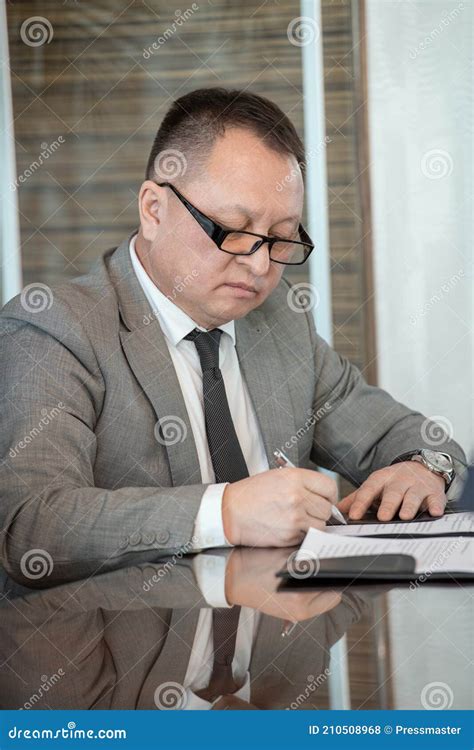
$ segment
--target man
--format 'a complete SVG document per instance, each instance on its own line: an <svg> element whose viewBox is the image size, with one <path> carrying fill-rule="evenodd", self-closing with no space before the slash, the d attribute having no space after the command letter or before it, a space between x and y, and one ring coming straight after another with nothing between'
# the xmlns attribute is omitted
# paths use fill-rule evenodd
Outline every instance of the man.
<svg viewBox="0 0 474 750"><path fill-rule="evenodd" d="M2 315L1 439L2 443L1 496L2 554L14 568L31 549L46 550L55 564L119 557L129 551L179 548L185 551L225 545L284 546L299 544L310 526L323 528L336 501L336 482L310 465L333 469L359 487L338 506L357 520L377 501L380 520L411 519L424 507L434 516L442 515L453 473L452 457L465 458L460 447L447 437L433 449L427 437L435 425L364 381L359 371L317 336L311 313L295 306L292 289L282 276L286 263L304 263L313 247L301 224L304 196L304 151L293 125L274 103L248 92L202 89L183 96L172 105L155 138L139 197L140 229L98 260L89 274L53 288L48 304L35 307L24 294L7 303ZM297 468L275 469L272 451L282 448Z"/></svg>

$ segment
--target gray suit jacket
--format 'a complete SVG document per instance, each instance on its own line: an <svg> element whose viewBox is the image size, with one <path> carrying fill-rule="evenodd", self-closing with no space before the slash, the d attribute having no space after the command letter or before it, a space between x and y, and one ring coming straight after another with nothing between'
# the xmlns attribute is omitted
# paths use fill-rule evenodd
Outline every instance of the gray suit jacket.
<svg viewBox="0 0 474 750"><path fill-rule="evenodd" d="M127 237L118 248L106 252L86 275L52 288L52 302L39 311L16 297L6 305L0 317L1 352L0 433L0 526L3 530L1 550L6 566L14 573L26 551L36 548L47 550L55 565L116 558L130 551L189 548L195 519L205 487L201 482L197 452L179 383L160 327L132 270ZM368 386L358 370L316 334L311 313L295 312L288 303L289 285L284 278L262 306L236 322L236 346L240 365L257 415L270 465L274 448L282 448L298 467L317 465L334 470L358 486L372 471L387 465L402 452L425 446L424 416L396 402L383 390ZM165 443L156 427L159 420L167 437L170 420L178 425L176 435ZM463 451L451 440L438 446L463 460Z"/></svg>

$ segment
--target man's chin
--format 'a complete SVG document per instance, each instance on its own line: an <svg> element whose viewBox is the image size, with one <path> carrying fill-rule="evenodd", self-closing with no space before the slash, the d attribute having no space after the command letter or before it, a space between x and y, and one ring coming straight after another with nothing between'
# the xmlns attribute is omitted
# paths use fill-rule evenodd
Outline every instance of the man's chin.
<svg viewBox="0 0 474 750"><path fill-rule="evenodd" d="M236 320L244 317L254 309L260 306L263 300L260 299L260 295L255 295L254 300L244 299L237 299L221 301L215 307L212 312L214 318L220 320L220 324L232 320Z"/></svg>

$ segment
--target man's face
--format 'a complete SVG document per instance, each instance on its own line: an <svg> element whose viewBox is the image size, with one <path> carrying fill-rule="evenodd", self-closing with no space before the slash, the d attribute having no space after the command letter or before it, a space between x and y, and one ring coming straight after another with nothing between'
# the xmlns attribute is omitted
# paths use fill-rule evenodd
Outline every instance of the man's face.
<svg viewBox="0 0 474 750"><path fill-rule="evenodd" d="M231 255L218 249L174 193L168 188L159 187L148 180L142 186L140 194L141 227L137 241L137 252L141 261L158 288L202 326L211 328L241 317L262 304L279 282L285 266L270 261L267 244L251 255ZM296 231L303 211L303 180L295 157L279 154L266 146L257 136L245 129L233 129L217 140L205 165L198 175L184 175L176 186L193 205L226 229L242 230L284 238L297 238Z"/></svg>

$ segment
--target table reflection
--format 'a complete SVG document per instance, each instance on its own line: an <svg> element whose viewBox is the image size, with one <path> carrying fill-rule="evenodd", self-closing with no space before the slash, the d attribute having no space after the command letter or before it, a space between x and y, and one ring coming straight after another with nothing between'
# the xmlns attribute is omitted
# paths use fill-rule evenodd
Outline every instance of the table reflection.
<svg viewBox="0 0 474 750"><path fill-rule="evenodd" d="M419 590L384 587L280 591L275 572L284 566L293 549L258 549L236 548L151 562L139 560L125 568L40 590L30 589L4 575L0 615L0 705L2 709L200 709L284 709L297 710L320 709L331 707L334 682L344 678L344 666L333 648L346 634L350 692L353 708L391 708L403 702L407 684L416 685L408 708L419 708L426 673L435 683L438 672L455 685L451 707L461 707L473 698L467 680L449 675L449 665L453 660L453 643L467 665L470 659L465 607L473 588L428 586ZM199 696L209 680L214 656L211 624L213 607L236 605L242 607L232 668L238 689L209 703ZM435 603L443 595L445 627L439 632ZM416 674L410 675L411 662L416 666Z"/></svg>

